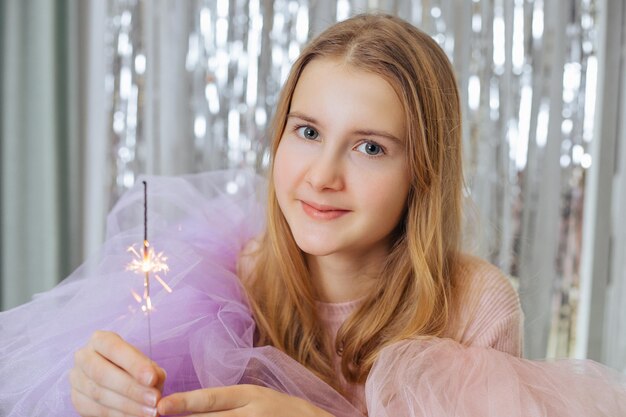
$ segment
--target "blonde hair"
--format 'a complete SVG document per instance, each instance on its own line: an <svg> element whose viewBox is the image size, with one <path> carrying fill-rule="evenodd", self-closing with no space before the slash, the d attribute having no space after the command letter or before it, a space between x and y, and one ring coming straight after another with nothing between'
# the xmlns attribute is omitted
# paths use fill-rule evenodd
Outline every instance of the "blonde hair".
<svg viewBox="0 0 626 417"><path fill-rule="evenodd" d="M316 296L302 251L298 247L277 202L274 185L270 175L266 233L262 237L247 287L253 312L257 322L257 345L274 345L308 368L332 386L339 389L332 363L335 351L342 356L341 370L349 383L364 383L379 351L387 345L407 338L442 335L448 324L454 273L459 253L462 191L460 108L456 80L450 63L442 49L426 34L399 18L387 15L359 15L328 28L307 46L294 64L282 90L273 121L271 154L275 155L285 126L293 93L304 67L314 59L326 58L341 59L358 70L379 75L391 85L402 103L407 129L407 159L411 177L411 183L405 214L394 232L395 241L375 286L362 304L339 329L334 347L328 340L316 314Z"/></svg>

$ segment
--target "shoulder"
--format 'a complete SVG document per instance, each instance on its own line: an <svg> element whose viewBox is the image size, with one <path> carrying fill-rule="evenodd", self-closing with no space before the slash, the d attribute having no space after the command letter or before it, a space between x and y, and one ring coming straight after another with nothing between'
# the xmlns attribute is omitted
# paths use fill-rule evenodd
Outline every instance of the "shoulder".
<svg viewBox="0 0 626 417"><path fill-rule="evenodd" d="M481 300L485 302L496 303L499 308L509 311L513 311L519 309L519 297L511 279L504 274L500 269L487 261L481 258L465 254L461 255L459 265L455 279L455 284L457 288L466 302Z"/></svg>
<svg viewBox="0 0 626 417"><path fill-rule="evenodd" d="M246 242L239 254L237 262L236 273L240 280L245 284L249 284L251 279L254 268L255 267L261 245L260 237L256 237Z"/></svg>
<svg viewBox="0 0 626 417"><path fill-rule="evenodd" d="M455 293L454 302L451 309L449 336L465 345L488 346L519 356L521 352L523 316L518 294L511 280L500 269L483 259L467 255L463 255L460 259L460 263L454 280L455 286Z"/></svg>

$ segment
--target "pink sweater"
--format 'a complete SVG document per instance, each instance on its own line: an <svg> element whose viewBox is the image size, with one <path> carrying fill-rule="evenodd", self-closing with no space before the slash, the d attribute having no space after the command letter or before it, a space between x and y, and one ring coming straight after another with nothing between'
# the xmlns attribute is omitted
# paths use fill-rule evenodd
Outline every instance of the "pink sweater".
<svg viewBox="0 0 626 417"><path fill-rule="evenodd" d="M452 311L450 327L445 336L453 339L464 345L493 348L520 357L522 353L522 337L523 315L517 294L510 282L499 269L485 261L478 258L466 256L463 260L461 271L456 280L461 287L462 299ZM341 303L326 303L318 302L318 313L333 339L342 324L358 305L358 301ZM335 358L335 369L348 395L348 399L366 415L366 411L363 385L351 385L346 382L340 370L340 358L337 354Z"/></svg>

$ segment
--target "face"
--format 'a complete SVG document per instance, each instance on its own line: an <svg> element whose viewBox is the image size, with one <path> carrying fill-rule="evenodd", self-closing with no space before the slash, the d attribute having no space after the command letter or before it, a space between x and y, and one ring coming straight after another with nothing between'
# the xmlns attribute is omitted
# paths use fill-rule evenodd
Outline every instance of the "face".
<svg viewBox="0 0 626 417"><path fill-rule="evenodd" d="M294 91L286 125L275 156L273 176L278 202L299 247L308 255L321 256L336 254L359 256L389 251L391 233L398 224L405 209L410 180L405 153L405 128L402 105L392 87L380 76L359 70L341 61L323 58L313 60L304 68Z"/></svg>

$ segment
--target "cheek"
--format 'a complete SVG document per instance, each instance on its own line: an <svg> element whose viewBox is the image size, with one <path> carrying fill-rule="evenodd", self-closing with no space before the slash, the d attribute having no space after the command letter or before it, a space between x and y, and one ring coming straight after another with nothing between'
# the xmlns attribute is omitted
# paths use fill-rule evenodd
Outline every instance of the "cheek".
<svg viewBox="0 0 626 417"><path fill-rule="evenodd" d="M379 221L384 218L388 221L382 221L381 224L385 224L385 227L395 227L400 220L406 208L408 195L409 185L403 172L393 172L383 176L373 177L368 181L361 181L364 195L367 191L368 197L367 202L372 205L371 209L376 213Z"/></svg>
<svg viewBox="0 0 626 417"><path fill-rule="evenodd" d="M275 183L288 184L296 184L303 176L312 157L312 147L289 137L284 137L279 144L275 157L274 162L273 176Z"/></svg>
<svg viewBox="0 0 626 417"><path fill-rule="evenodd" d="M288 147L282 139L276 152L275 156L272 174L277 196L279 203L288 190L290 185L290 178L293 178L293 173L294 157L290 153Z"/></svg>

